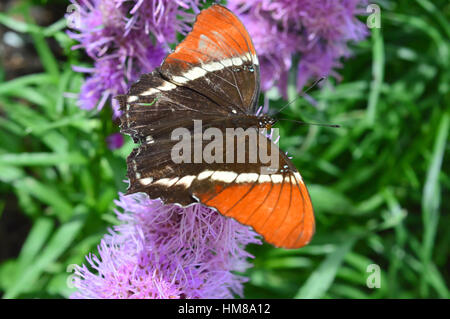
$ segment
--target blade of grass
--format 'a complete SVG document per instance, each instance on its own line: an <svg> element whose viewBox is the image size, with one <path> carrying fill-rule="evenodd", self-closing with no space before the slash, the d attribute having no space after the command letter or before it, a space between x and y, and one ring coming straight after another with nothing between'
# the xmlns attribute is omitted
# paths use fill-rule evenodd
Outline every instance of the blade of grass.
<svg viewBox="0 0 450 319"><path fill-rule="evenodd" d="M440 191L439 176L443 160L445 148L447 144L448 131L449 131L450 116L447 112L441 119L439 125L431 159L428 170L422 198L422 216L424 231L422 246L422 257L423 268L421 284L420 286L423 296L427 296L427 278L430 272L429 268L432 256L434 241L436 236L436 232L440 214L439 210L440 202Z"/></svg>
<svg viewBox="0 0 450 319"><path fill-rule="evenodd" d="M351 215L357 213L351 201L341 193L336 191L332 188L320 185L312 184L314 185L309 186L309 191L315 210L327 213L334 214L342 214Z"/></svg>
<svg viewBox="0 0 450 319"><path fill-rule="evenodd" d="M438 49L438 54L437 58L436 63L445 66L447 66L449 62L449 52L448 41L445 40L436 28L430 28L428 21L416 16L395 13L389 12L385 12L384 16L387 20L393 22L397 24L406 24L418 30L423 32L431 38L436 45Z"/></svg>
<svg viewBox="0 0 450 319"><path fill-rule="evenodd" d="M7 93L11 91L23 88L24 86L33 85L39 84L39 85L52 83L52 77L46 73L36 73L38 74L25 75L15 79L10 80L6 82L0 84L0 95Z"/></svg>
<svg viewBox="0 0 450 319"><path fill-rule="evenodd" d="M446 286L444 278L434 263L430 263L428 268L429 272L430 270L428 278L430 284L436 291L439 295L440 298L448 299L450 297L450 293L447 287Z"/></svg>
<svg viewBox="0 0 450 319"><path fill-rule="evenodd" d="M0 13L0 24L2 24L10 29L15 31L19 33L37 33L41 31L40 27L36 25L31 23L27 23L11 17L4 13Z"/></svg>
<svg viewBox="0 0 450 319"><path fill-rule="evenodd" d="M57 33L63 30L67 27L67 22L65 18L63 18L46 27L42 29L42 34L46 37L54 36Z"/></svg>
<svg viewBox="0 0 450 319"><path fill-rule="evenodd" d="M45 166L63 164L85 164L87 160L82 154L73 152L71 153L31 153L9 154L0 154L0 166L4 165L23 166Z"/></svg>
<svg viewBox="0 0 450 319"><path fill-rule="evenodd" d="M322 297L330 287L334 280L337 271L346 255L351 249L356 240L354 238L338 246L334 252L328 255L325 259L312 274L294 297L300 299L309 299Z"/></svg>
<svg viewBox="0 0 450 319"><path fill-rule="evenodd" d="M40 58L40 60L48 74L52 75L54 81L56 82L59 77L59 68L58 63L44 36L42 32L32 32L31 35L37 52ZM31 8L26 8L25 18L26 22L35 25L33 20L29 12L30 12Z"/></svg>
<svg viewBox="0 0 450 319"><path fill-rule="evenodd" d="M373 78L370 87L370 92L368 101L367 112L367 123L371 126L375 123L377 110L376 111L381 89L383 83L385 59L383 35L382 37L381 29L377 28L373 29L372 28L373 51L372 74Z"/></svg>
<svg viewBox="0 0 450 319"><path fill-rule="evenodd" d="M15 181L20 178L24 177L25 173L23 170L13 166L10 166L0 165L0 181L2 181L6 183L10 183Z"/></svg>
<svg viewBox="0 0 450 319"><path fill-rule="evenodd" d="M53 100L52 102L44 93L42 87L35 88L27 87L21 87L14 90L9 90L8 95L19 98L19 99L28 101L32 103L40 106L44 108L47 108L48 106L53 104Z"/></svg>
<svg viewBox="0 0 450 319"><path fill-rule="evenodd" d="M434 16L434 17L439 23L444 30L448 37L450 38L450 26L448 22L448 18L447 18L442 14L441 10L436 7L433 3L427 0L415 0L418 4L432 15Z"/></svg>
<svg viewBox="0 0 450 319"><path fill-rule="evenodd" d="M27 288L33 285L33 284L51 263L55 262L73 241L83 225L87 214L84 210L80 208L73 218L68 222L59 227L55 234L51 238L46 247L33 263L30 263L28 266L17 280L10 288L6 290L4 297L6 299L16 298L21 293L27 291Z"/></svg>
<svg viewBox="0 0 450 319"><path fill-rule="evenodd" d="M26 192L35 198L39 199L42 202L50 206L54 209L53 213L57 215L62 220L66 220L71 217L73 211L72 206L69 201L65 199L62 193L55 187L40 182L30 177L28 177L21 180L16 181L14 185L22 191Z"/></svg>
<svg viewBox="0 0 450 319"><path fill-rule="evenodd" d="M22 270L26 265L31 263L33 259L35 259L46 242L50 234L53 229L53 223L51 219L44 217L39 217L35 222L23 245L18 258L18 265Z"/></svg>

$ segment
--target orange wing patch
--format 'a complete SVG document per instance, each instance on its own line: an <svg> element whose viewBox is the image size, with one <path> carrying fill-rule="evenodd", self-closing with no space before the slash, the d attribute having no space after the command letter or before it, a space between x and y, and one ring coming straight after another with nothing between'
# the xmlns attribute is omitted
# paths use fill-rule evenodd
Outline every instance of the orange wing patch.
<svg viewBox="0 0 450 319"><path fill-rule="evenodd" d="M254 56L256 56L255 50L250 37L244 26L232 12L225 8L219 5L214 5L199 14L192 30L181 44L176 47L175 51L166 58L165 63L177 63L186 68L190 66L186 62L194 64L205 63L212 61L218 61L234 57L244 56L249 52Z"/></svg>
<svg viewBox="0 0 450 319"><path fill-rule="evenodd" d="M257 232L263 236L266 241L278 247L289 248L299 248L309 243L315 231L315 224L313 210L308 192L303 182L292 175L291 182L275 184L269 182L257 184L236 184L222 189L218 192L213 193L197 194L197 196L203 204L216 208L223 215L234 218L241 223L250 226Z"/></svg>

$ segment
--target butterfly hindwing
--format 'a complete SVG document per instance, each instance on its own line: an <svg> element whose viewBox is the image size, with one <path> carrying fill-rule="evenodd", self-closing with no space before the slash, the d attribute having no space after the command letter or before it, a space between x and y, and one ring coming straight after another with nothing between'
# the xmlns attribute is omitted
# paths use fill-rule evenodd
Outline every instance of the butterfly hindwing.
<svg viewBox="0 0 450 319"><path fill-rule="evenodd" d="M269 155L278 157L279 168L275 171L267 170L267 166L259 161L252 165L215 165L199 174L198 178L191 184L191 192L199 201L208 206L215 208L224 215L235 219L244 225L251 225L254 230L263 236L266 241L278 247L295 248L302 247L310 241L315 230L314 214L308 191L299 173L284 153L280 152L277 146L271 140L266 140ZM261 135L258 144L264 141L265 137ZM257 145L259 150L262 145ZM246 160L251 156L247 155Z"/></svg>

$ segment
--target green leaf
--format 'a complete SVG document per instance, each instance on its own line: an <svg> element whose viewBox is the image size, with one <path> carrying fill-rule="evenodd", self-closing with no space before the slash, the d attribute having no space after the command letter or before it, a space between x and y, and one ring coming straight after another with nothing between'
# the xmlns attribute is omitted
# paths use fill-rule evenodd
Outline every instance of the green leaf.
<svg viewBox="0 0 450 319"><path fill-rule="evenodd" d="M10 183L15 181L25 176L25 174L23 170L14 166L0 165L0 181L2 181L6 183Z"/></svg>
<svg viewBox="0 0 450 319"><path fill-rule="evenodd" d="M66 250L74 240L84 223L87 212L80 208L81 209L77 209L77 214L68 222L60 226L54 235L52 236L47 245L39 256L35 259L33 263L28 264L28 266L18 278L11 286L10 288L5 291L4 298L8 299L17 297L21 293L26 291L37 280L50 264L56 261Z"/></svg>
<svg viewBox="0 0 450 319"><path fill-rule="evenodd" d="M44 245L48 237L53 229L53 223L51 219L44 217L39 217L34 223L33 227L28 235L26 240L22 247L21 251L18 258L19 268L20 266L23 270L26 265L31 264L33 260L37 257L41 249Z"/></svg>
<svg viewBox="0 0 450 319"><path fill-rule="evenodd" d="M35 74L25 75L15 79L2 83L0 87L0 95L2 95L14 91L19 90L26 86L39 84L40 85L50 84L53 81L51 76L45 73L39 73Z"/></svg>
<svg viewBox="0 0 450 319"><path fill-rule="evenodd" d="M422 274L421 289L423 294L426 295L426 282L430 272L429 268L432 256L433 245L436 235L437 228L440 215L439 209L440 203L440 194L439 175L443 161L445 148L447 144L448 131L449 131L450 116L447 112L441 119L438 128L432 155L428 170L422 198L422 216L424 228L423 244L422 249L422 258L424 269Z"/></svg>
<svg viewBox="0 0 450 319"><path fill-rule="evenodd" d="M372 69L373 77L371 85L367 109L367 122L371 127L375 122L378 102L383 82L384 72L385 59L384 52L384 43L382 34L380 29L376 28L371 30L372 34L373 44L373 56Z"/></svg>
<svg viewBox="0 0 450 319"><path fill-rule="evenodd" d="M71 216L73 211L72 207L70 203L64 196L56 187L45 184L34 179L30 177L28 177L21 180L15 181L15 187L20 189L23 192L25 192L38 199L42 202L54 208L54 213L62 219L60 220L67 220Z"/></svg>
<svg viewBox="0 0 450 319"><path fill-rule="evenodd" d="M82 154L73 152L71 153L35 153L3 154L0 155L0 167L4 165L15 166L45 166L63 164L84 164L88 161Z"/></svg>
<svg viewBox="0 0 450 319"><path fill-rule="evenodd" d="M308 188L315 210L328 213L337 214L355 214L356 212L355 208L350 200L341 193L329 187L318 185L312 185Z"/></svg>
<svg viewBox="0 0 450 319"><path fill-rule="evenodd" d="M4 13L0 13L0 24L2 24L7 27L17 32L22 33L37 33L41 31L40 27L34 24L25 22L11 17Z"/></svg>
<svg viewBox="0 0 450 319"><path fill-rule="evenodd" d="M336 275L337 271L346 255L351 249L356 239L350 239L340 245L339 245L333 253L330 253L314 272L310 276L304 285L300 289L294 298L301 299L308 299L321 298L328 290L333 282Z"/></svg>

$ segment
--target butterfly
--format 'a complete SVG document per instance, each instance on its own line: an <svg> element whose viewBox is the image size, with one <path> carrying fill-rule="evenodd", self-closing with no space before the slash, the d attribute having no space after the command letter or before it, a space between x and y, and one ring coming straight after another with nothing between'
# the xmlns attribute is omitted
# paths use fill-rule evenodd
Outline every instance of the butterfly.
<svg viewBox="0 0 450 319"><path fill-rule="evenodd" d="M272 126L276 121L265 115L258 115L257 110L260 91L260 78L259 63L251 38L241 21L230 11L221 5L215 4L199 13L191 31L181 43L166 57L161 66L132 85L128 93L116 97L119 102L121 111L121 132L130 135L139 146L134 149L127 159L129 186L127 193L145 192L153 199L160 199L166 204L175 204L185 207L192 204L201 203L245 225L250 226L268 242L278 247L299 248L309 243L315 231L315 223L313 209L308 191L298 171L287 156L261 130ZM216 161L196 161L195 154L202 154L202 149L195 149L195 144L208 130L213 128L223 134L223 143L230 136L229 129L241 128L247 132L256 132L257 141L248 136L234 135L231 144L217 143L212 154ZM186 153L190 161L173 161L174 150L181 139L173 140L173 131L182 128L189 145L194 145L194 150ZM263 170L269 165L260 158L252 157L251 149L258 151L264 147L270 151L278 165L273 170ZM244 144L242 158L228 149L237 149ZM204 149L207 145L207 139L199 142ZM201 130L196 132L195 126L201 121ZM178 155L186 152L178 150Z"/></svg>

